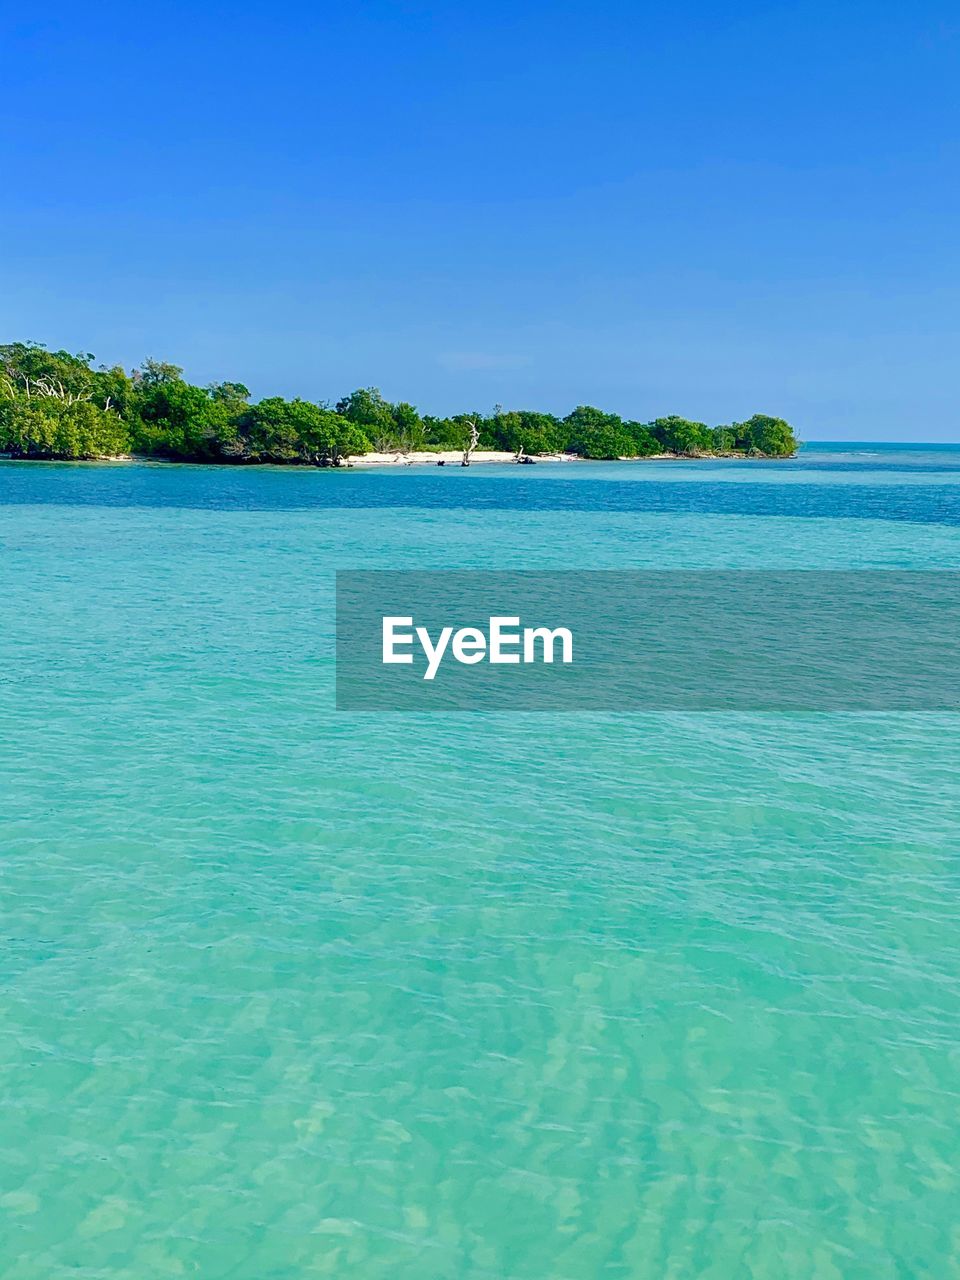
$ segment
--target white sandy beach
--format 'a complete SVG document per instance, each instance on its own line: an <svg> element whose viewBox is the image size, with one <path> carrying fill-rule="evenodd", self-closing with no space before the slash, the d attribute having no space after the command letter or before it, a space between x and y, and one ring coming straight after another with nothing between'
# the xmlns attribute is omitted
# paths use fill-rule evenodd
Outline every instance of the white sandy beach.
<svg viewBox="0 0 960 1280"><path fill-rule="evenodd" d="M463 450L446 450L442 451L423 451L372 453L350 456L345 460L347 465L360 467L369 466L392 466L437 465L442 462L446 465L460 465L463 458ZM516 463L516 452L477 449L470 456L470 464ZM534 461L576 461L576 455L551 454L534 456Z"/></svg>
<svg viewBox="0 0 960 1280"><path fill-rule="evenodd" d="M433 465L462 465L463 450L444 450L446 451L372 452L362 455L352 455L344 458L344 465L358 467ZM470 464L504 464L517 463L517 455L511 451L483 450L476 449L470 456ZM570 453L525 455L533 462L576 462L585 461L579 455ZM644 457L621 458L616 460L628 462L683 461L689 456L666 453L661 453ZM716 457L742 458L747 455L731 453L721 455L702 454L690 455L688 459Z"/></svg>

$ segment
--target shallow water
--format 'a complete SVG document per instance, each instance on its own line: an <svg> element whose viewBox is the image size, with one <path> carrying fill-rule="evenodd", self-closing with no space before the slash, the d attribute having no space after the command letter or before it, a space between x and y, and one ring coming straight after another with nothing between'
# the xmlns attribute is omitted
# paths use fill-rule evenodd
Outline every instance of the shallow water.
<svg viewBox="0 0 960 1280"><path fill-rule="evenodd" d="M189 1276L266 1280L304 1276L473 1280L885 1278L957 1275L960 755L956 718L925 716L351 716L333 711L333 572L337 567L960 567L960 450L853 446L808 449L793 463L567 464L392 474L172 467L0 464L0 873L2 1105L0 1273L15 1280Z"/></svg>

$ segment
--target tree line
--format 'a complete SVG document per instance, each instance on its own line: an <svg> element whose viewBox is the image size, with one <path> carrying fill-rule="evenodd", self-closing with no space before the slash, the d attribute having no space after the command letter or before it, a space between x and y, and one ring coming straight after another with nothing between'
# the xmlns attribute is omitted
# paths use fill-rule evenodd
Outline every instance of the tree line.
<svg viewBox="0 0 960 1280"><path fill-rule="evenodd" d="M564 417L528 410L464 413L446 417L420 414L411 403L389 403L375 387L353 391L334 405L273 396L252 403L249 390L239 382L219 382L202 388L185 381L180 367L150 358L130 374L119 366L94 366L93 354L50 351L40 344L17 342L0 346L0 453L16 458L91 459L130 454L192 462L338 465L347 457L373 451L463 450L475 439L479 448L511 451L519 456L567 452L594 459L741 453L752 456L781 457L793 455L798 443L787 421L759 413L745 421L714 427L673 415L641 423L583 405Z"/></svg>

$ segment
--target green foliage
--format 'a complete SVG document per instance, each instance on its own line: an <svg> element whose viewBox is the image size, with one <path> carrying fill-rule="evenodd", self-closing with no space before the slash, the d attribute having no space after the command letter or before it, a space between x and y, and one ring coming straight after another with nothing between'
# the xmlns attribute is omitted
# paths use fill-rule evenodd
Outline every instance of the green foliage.
<svg viewBox="0 0 960 1280"><path fill-rule="evenodd" d="M111 409L126 420L130 419L134 412L136 388L134 381L120 365L109 368L102 367L92 374L91 391L91 400L101 408Z"/></svg>
<svg viewBox="0 0 960 1280"><path fill-rule="evenodd" d="M316 439L317 445L317 457L321 463L328 465L338 465L343 458L363 454L369 451L371 446L367 437L359 427L329 410L322 410L322 419Z"/></svg>
<svg viewBox="0 0 960 1280"><path fill-rule="evenodd" d="M56 395L60 398L81 398L89 394L95 376L90 366L94 357L90 353L73 355L65 351L48 352L41 344L17 342L0 346L0 371L24 394Z"/></svg>
<svg viewBox="0 0 960 1280"><path fill-rule="evenodd" d="M144 374L139 381L133 436L136 451L181 459L215 460L220 453L222 443L232 438L230 414L224 402L213 399L207 391L184 382L173 366L160 366L166 371L158 377L144 365Z"/></svg>
<svg viewBox="0 0 960 1280"><path fill-rule="evenodd" d="M567 449L585 458L598 459L613 459L636 456L636 447L630 433L618 415L610 414L589 406L579 406L563 420L567 433Z"/></svg>
<svg viewBox="0 0 960 1280"><path fill-rule="evenodd" d="M138 380L144 387L151 388L180 381L183 371L180 367L169 363L157 361L151 358L144 361L136 376Z"/></svg>
<svg viewBox="0 0 960 1280"><path fill-rule="evenodd" d="M476 422L481 431L481 442L484 442L482 415L472 414L462 414L454 417L440 418L425 416L423 422L426 448L440 450L462 450L466 448L470 438L470 422Z"/></svg>
<svg viewBox="0 0 960 1280"><path fill-rule="evenodd" d="M303 463L336 465L342 457L366 452L370 446L362 430L354 423L337 413L301 399L287 401L274 396L248 408L238 423L238 432L232 444L232 455L246 462Z"/></svg>
<svg viewBox="0 0 960 1280"><path fill-rule="evenodd" d="M713 447L713 438L710 429L704 424L673 415L668 417L656 419L650 426L651 432L660 443L664 452L690 456L711 451Z"/></svg>
<svg viewBox="0 0 960 1280"><path fill-rule="evenodd" d="M415 407L405 402L390 404L376 387L355 390L336 404L336 413L357 428L371 447L378 451L422 449L427 444L427 434L424 423Z"/></svg>
<svg viewBox="0 0 960 1280"><path fill-rule="evenodd" d="M525 410L506 412L499 408L493 416L479 422L481 446L518 453L535 454L558 452L562 450L565 437L561 422L552 415Z"/></svg>
<svg viewBox="0 0 960 1280"><path fill-rule="evenodd" d="M423 420L415 407L407 402L400 402L392 407L392 420L394 436L400 447L409 450L422 448L426 438Z"/></svg>
<svg viewBox="0 0 960 1280"><path fill-rule="evenodd" d="M633 421L623 422L623 428L629 436L632 442L633 448L629 456L648 457L656 455L664 450L662 444L646 424Z"/></svg>
<svg viewBox="0 0 960 1280"><path fill-rule="evenodd" d="M737 448L751 453L773 457L782 457L791 456L796 450L796 440L793 432L786 420L765 415L756 414L745 422L733 424L732 430L735 434Z"/></svg>
<svg viewBox="0 0 960 1280"><path fill-rule="evenodd" d="M45 457L69 459L86 459L115 456L128 451L130 440L126 427L117 414L101 409L89 401L66 402L56 397L45 396L31 397L0 397L0 449L14 457Z"/></svg>
<svg viewBox="0 0 960 1280"><path fill-rule="evenodd" d="M130 437L126 426L117 413L104 410L87 401L79 401L62 407L58 415L58 428L55 440L55 452L65 458L111 457L128 452L130 445Z"/></svg>
<svg viewBox="0 0 960 1280"><path fill-rule="evenodd" d="M364 429L368 435L377 432L388 433L394 428L394 421L392 407L383 397L377 388L357 389L337 403L336 410L338 414Z"/></svg>
<svg viewBox="0 0 960 1280"><path fill-rule="evenodd" d="M106 407L99 394L98 375L90 367L93 358L90 354L72 355L66 351L48 352L36 343L14 343L0 346L0 450L14 457L91 458L114 456L130 449L130 432L116 409Z"/></svg>
<svg viewBox="0 0 960 1280"><path fill-rule="evenodd" d="M317 424L321 411L315 404L298 399L289 402L279 397L271 397L251 406L241 417L237 438L240 456L251 461L294 462L302 459L310 453L310 442L317 429Z"/></svg>
<svg viewBox="0 0 960 1280"><path fill-rule="evenodd" d="M249 389L240 382L222 381L203 388L187 383L179 366L150 358L130 375L120 366L94 368L92 354L49 351L35 342L0 344L0 452L19 458L98 458L133 452L185 461L286 463L327 466L370 450L463 450L476 424L480 447L533 455L567 451L595 459L646 457L660 453L694 456L715 452L781 457L793 455L798 443L785 420L759 414L739 423L714 428L673 415L644 424L589 406L579 406L564 419L532 410L505 411L498 405L492 414L468 413L446 417L422 416L410 402L389 403L376 387L357 389L336 403L336 408L299 399L267 398L251 405Z"/></svg>
<svg viewBox="0 0 960 1280"><path fill-rule="evenodd" d="M221 382L212 384L207 389L208 393L215 402L227 404L233 409L240 412L250 398L250 391L244 384L232 382Z"/></svg>

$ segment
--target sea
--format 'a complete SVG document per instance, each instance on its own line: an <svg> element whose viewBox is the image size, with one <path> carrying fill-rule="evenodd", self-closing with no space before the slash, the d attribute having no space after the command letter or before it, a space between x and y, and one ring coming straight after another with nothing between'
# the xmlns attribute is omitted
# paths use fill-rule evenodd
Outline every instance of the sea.
<svg viewBox="0 0 960 1280"><path fill-rule="evenodd" d="M960 1275L960 722L947 713L405 713L337 712L334 696L334 580L336 569L960 569L960 446L808 444L795 460L553 464L338 471L147 464L0 463L0 1274L7 1280L299 1280L909 1280Z"/></svg>

